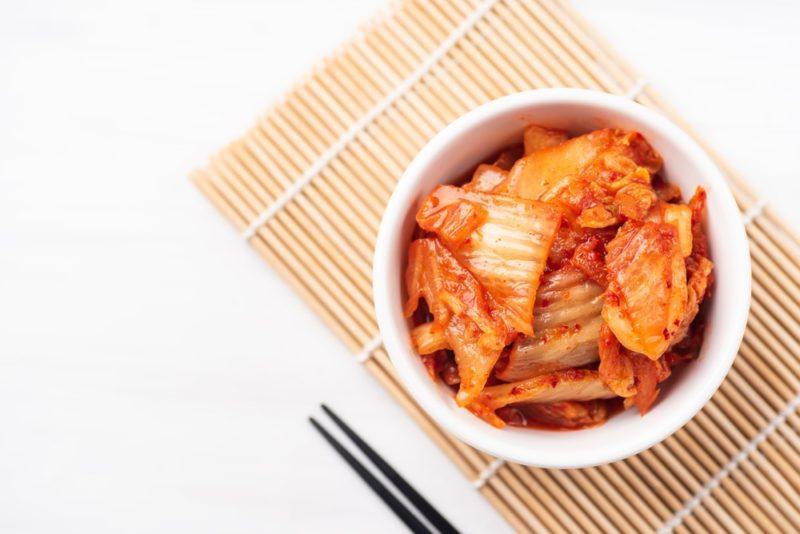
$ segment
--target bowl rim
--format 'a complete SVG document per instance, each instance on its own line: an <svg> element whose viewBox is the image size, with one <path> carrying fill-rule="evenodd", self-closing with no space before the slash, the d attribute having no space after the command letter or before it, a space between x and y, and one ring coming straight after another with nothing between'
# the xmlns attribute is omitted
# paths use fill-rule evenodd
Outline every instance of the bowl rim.
<svg viewBox="0 0 800 534"><path fill-rule="evenodd" d="M606 108L626 116L635 123L645 125L671 141L698 169L708 183L720 185L716 195L723 191L724 199L717 199L722 211L716 215L726 220L742 220L728 183L706 152L684 131L664 116L629 99L594 90L557 88L525 91L502 97L484 104L456 119L434 136L422 149L408 166L391 196L379 227L373 262L373 296L378 324L385 348L403 383L416 401L442 428L474 447L500 458L523 464L548 468L578 468L604 464L630 457L664 440L684 425L702 409L724 380L735 358L746 327L751 295L751 270L749 250L744 224L734 225L727 236L726 261L740 266L735 271L738 284L744 297L737 309L727 311L726 335L718 351L725 353L703 383L703 388L694 395L696 401L684 412L668 414L660 425L661 431L644 438L627 441L605 456L586 454L545 455L532 458L497 437L475 431L457 418L429 384L423 384L414 369L420 362L409 357L407 333L398 331L393 318L402 311L391 308L389 293L389 281L391 249L415 196L415 189L422 176L421 171L448 146L452 139L496 115L510 110L551 105L575 104Z"/></svg>

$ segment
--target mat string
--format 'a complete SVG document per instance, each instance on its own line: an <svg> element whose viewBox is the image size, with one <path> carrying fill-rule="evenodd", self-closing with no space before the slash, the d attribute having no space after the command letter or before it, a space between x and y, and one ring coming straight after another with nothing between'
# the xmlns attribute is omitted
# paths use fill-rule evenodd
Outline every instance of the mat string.
<svg viewBox="0 0 800 534"><path fill-rule="evenodd" d="M360 363L364 363L371 358L374 352L379 348L380 348L383 342L381 335L377 335L365 344L362 348L355 356L356 361Z"/></svg>
<svg viewBox="0 0 800 534"><path fill-rule="evenodd" d="M768 203L765 199L760 199L752 205L742 216L743 224L746 226L750 225L754 220L762 214Z"/></svg>
<svg viewBox="0 0 800 534"><path fill-rule="evenodd" d="M624 93L624 97L632 100L636 100L649 84L648 80L644 78L640 78L635 81L635 83Z"/></svg>
<svg viewBox="0 0 800 534"><path fill-rule="evenodd" d="M672 532L703 501L726 477L753 453L757 450L758 446L768 438L778 427L782 425L791 414L800 407L800 394L798 394L751 440L745 446L742 450L738 453L713 477L701 488L694 495L678 512L659 529L659 533L663 534Z"/></svg>
<svg viewBox="0 0 800 534"><path fill-rule="evenodd" d="M492 476L505 464L505 460L497 458L486 466L476 479L472 482L473 488L479 489L485 485Z"/></svg>
<svg viewBox="0 0 800 534"><path fill-rule="evenodd" d="M445 55L494 5L499 0L486 0L461 23L417 69L365 115L355 123L328 149L283 193L255 219L251 222L241 235L246 240L252 238L258 230L280 211L289 202L309 183L350 143L376 118L390 107L395 101L401 97L428 73L432 67L442 59Z"/></svg>

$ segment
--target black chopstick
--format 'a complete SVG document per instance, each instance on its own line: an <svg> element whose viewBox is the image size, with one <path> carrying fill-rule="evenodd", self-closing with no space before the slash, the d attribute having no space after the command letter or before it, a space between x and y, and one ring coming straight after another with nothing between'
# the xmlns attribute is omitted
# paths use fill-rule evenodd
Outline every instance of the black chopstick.
<svg viewBox="0 0 800 534"><path fill-rule="evenodd" d="M314 427L339 454L356 472L360 477L392 510L405 524L410 530L416 534L433 534L431 530L429 529L401 502L368 470L323 427L313 418L313 417L309 417L310 422Z"/></svg>
<svg viewBox="0 0 800 534"><path fill-rule="evenodd" d="M323 403L320 407L348 437L411 503L441 534L457 534L458 532L448 520L444 517L421 495L390 465L368 444L357 434L336 414Z"/></svg>

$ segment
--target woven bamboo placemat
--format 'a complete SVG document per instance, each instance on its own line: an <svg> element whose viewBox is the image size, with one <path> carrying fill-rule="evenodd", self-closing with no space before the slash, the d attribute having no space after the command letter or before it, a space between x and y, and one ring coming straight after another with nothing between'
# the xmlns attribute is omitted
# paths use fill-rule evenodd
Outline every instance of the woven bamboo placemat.
<svg viewBox="0 0 800 534"><path fill-rule="evenodd" d="M800 529L800 419L796 411L800 402L800 252L799 240L718 156L711 154L728 177L747 226L753 263L753 299L748 328L734 367L716 395L692 421L666 441L625 461L588 469L548 470L503 463L444 434L417 406L397 380L378 335L371 298L371 257L379 220L391 192L402 171L426 141L456 117L488 100L525 89L557 86L584 87L624 95L665 114L688 130L679 117L563 0L420 0L401 2L328 59L263 116L250 131L212 157L210 164L191 175L196 184L259 253L294 286L369 370L396 398L478 489L518 531L588 532L683 531L796 531Z"/></svg>

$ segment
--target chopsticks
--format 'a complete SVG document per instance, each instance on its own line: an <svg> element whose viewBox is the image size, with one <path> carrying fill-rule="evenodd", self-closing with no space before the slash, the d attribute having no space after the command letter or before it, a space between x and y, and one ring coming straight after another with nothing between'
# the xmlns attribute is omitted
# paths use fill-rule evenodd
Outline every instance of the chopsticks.
<svg viewBox="0 0 800 534"><path fill-rule="evenodd" d="M376 467L436 530L432 531L377 478L333 436L313 417L309 417L311 424L362 479L404 523L412 532L423 534L432 533L437 531L444 534L459 533L450 522L445 518L369 445L336 414L323 403L320 407L344 433L365 455Z"/></svg>

